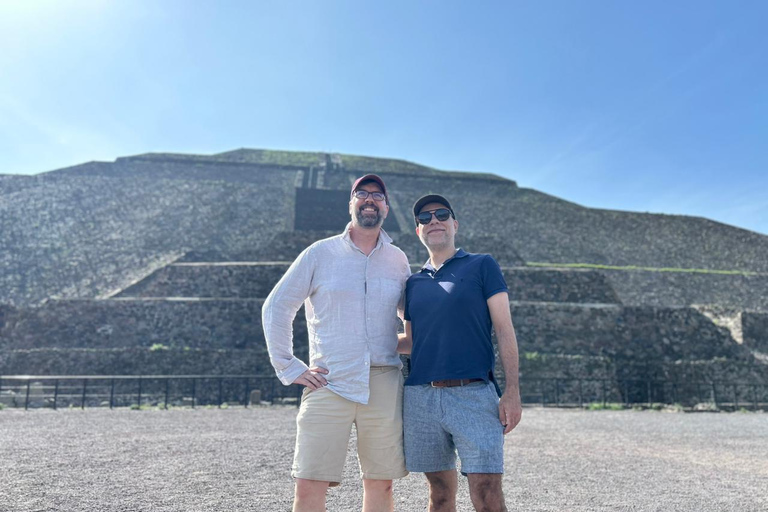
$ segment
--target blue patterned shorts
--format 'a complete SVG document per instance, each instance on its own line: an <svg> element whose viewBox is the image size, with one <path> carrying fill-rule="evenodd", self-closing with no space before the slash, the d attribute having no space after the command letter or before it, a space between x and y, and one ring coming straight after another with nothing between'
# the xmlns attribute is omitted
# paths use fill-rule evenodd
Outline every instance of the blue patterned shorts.
<svg viewBox="0 0 768 512"><path fill-rule="evenodd" d="M434 472L456 469L456 452L461 460L461 473L503 473L503 446L504 442L503 427L498 417L499 398L493 382L476 382L463 386L436 388L428 385L404 386L404 407L403 412L406 467L410 472Z"/></svg>

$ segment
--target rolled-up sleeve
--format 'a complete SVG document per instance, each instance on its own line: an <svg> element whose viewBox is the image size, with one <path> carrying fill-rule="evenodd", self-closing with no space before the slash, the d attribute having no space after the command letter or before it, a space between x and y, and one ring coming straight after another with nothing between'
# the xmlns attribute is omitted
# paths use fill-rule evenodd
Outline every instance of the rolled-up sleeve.
<svg viewBox="0 0 768 512"><path fill-rule="evenodd" d="M311 246L299 255L270 293L265 302L262 309L262 324L269 354L271 363L282 383L288 385L292 383L307 370L308 366L293 354L293 321L304 300L309 296L311 290L314 271L314 260Z"/></svg>

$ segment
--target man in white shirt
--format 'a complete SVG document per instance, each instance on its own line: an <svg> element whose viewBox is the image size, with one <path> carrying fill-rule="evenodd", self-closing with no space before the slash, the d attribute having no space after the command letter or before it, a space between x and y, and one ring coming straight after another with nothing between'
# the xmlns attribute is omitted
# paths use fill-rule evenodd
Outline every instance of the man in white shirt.
<svg viewBox="0 0 768 512"><path fill-rule="evenodd" d="M283 384L300 384L306 386L297 420L297 438L292 474L296 481L294 511L324 511L327 488L340 484L352 423L356 425L359 457L364 489L363 512L393 511L392 480L407 475L404 464L402 430L402 374L397 348L398 313L402 317L402 293L410 271L406 255L391 243L391 238L380 228L389 211L389 203L385 185L381 177L370 174L357 179L353 185L349 205L351 220L342 234L316 242L301 253L269 295L262 310L262 322L272 365ZM309 367L293 355L292 322L302 302L305 308L309 338Z"/></svg>

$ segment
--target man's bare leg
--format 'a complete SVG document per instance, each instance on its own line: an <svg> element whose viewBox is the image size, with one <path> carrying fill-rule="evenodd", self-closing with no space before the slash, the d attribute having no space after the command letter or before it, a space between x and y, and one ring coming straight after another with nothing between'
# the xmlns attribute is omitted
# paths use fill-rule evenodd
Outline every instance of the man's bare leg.
<svg viewBox="0 0 768 512"><path fill-rule="evenodd" d="M393 512L394 509L392 480L383 480L363 479L364 496L362 512Z"/></svg>
<svg viewBox="0 0 768 512"><path fill-rule="evenodd" d="M458 485L457 472L454 470L425 473L427 479L429 484L429 512L456 512L456 497Z"/></svg>
<svg viewBox="0 0 768 512"><path fill-rule="evenodd" d="M502 474L478 474L468 474L469 487L471 500L474 506L476 511L489 512L507 512L502 487Z"/></svg>
<svg viewBox="0 0 768 512"><path fill-rule="evenodd" d="M330 482L296 478L295 496L293 508L293 512L325 512L326 508L326 492Z"/></svg>

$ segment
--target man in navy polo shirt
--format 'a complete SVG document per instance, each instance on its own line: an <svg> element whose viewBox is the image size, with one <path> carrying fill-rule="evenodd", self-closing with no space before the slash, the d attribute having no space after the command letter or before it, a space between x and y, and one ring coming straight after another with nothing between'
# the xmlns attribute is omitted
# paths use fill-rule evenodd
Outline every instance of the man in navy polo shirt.
<svg viewBox="0 0 768 512"><path fill-rule="evenodd" d="M418 199L413 208L417 234L431 256L420 272L411 276L406 283L405 314L405 335L400 339L398 351L411 354L411 370L404 389L404 434L406 466L409 471L426 473L430 491L430 512L455 511L457 486L456 452L461 462L461 472L468 477L471 499L477 511L506 511L502 488L504 436L520 422L522 412L518 386L518 350L509 308L508 289L498 264L490 255L468 253L454 246L458 222L449 201L440 195L428 195ZM496 332L500 356L506 377L505 389L500 399L493 373L494 359L491 329Z"/></svg>

